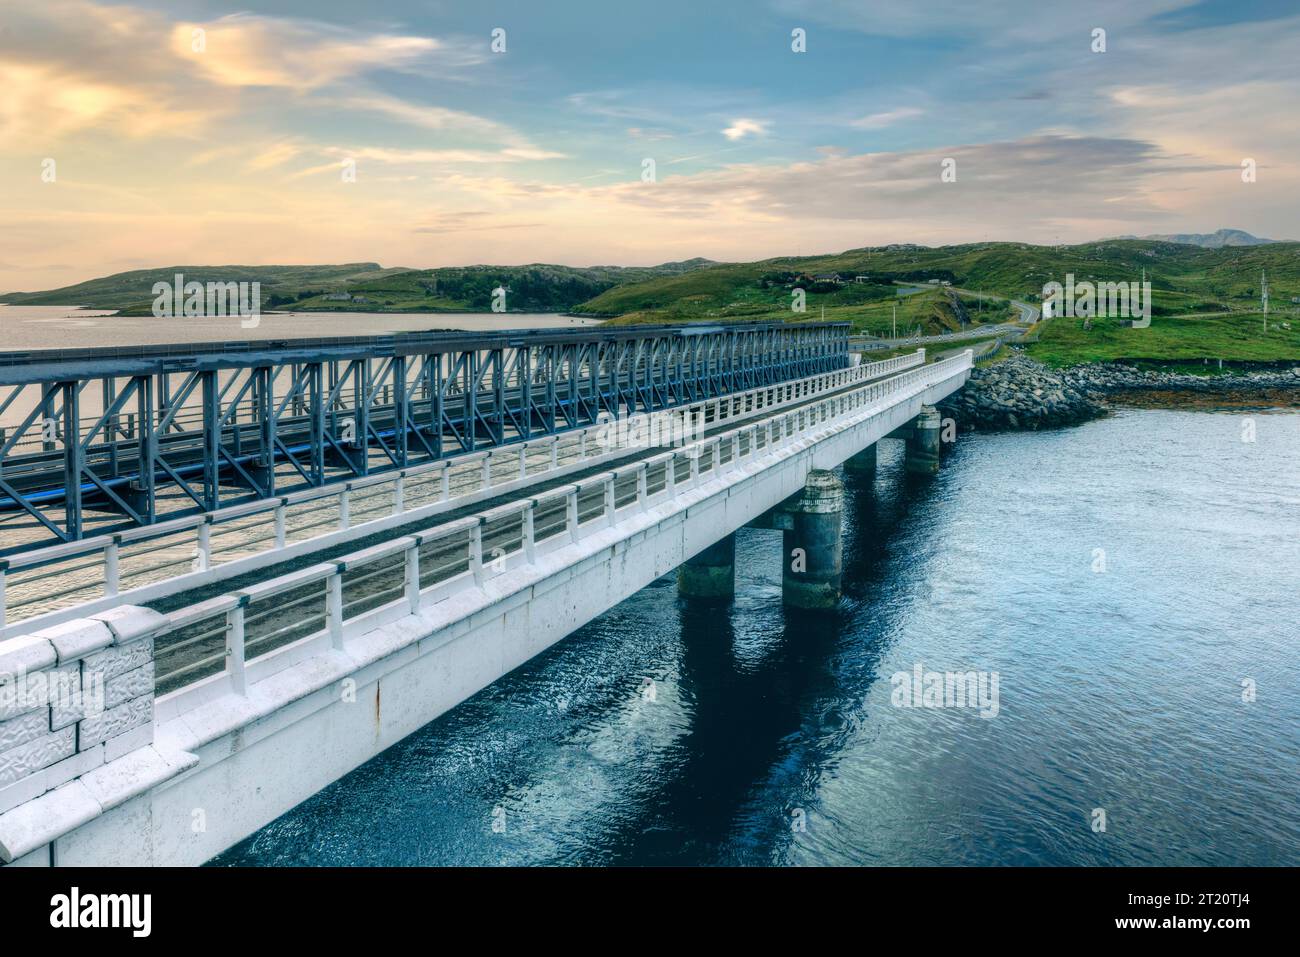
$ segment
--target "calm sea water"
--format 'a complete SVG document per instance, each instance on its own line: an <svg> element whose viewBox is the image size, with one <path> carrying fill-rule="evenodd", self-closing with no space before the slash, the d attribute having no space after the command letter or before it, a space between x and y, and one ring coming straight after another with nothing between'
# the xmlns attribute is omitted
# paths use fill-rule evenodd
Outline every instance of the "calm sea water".
<svg viewBox="0 0 1300 957"><path fill-rule="evenodd" d="M238 317L184 318L124 317L100 310L86 310L61 306L0 306L0 331L6 352L56 348L162 344L309 337L375 335L397 332L440 330L496 331L504 329L581 327L599 322L551 314L389 314L363 313L269 313L262 315L256 328L244 329Z"/></svg>
<svg viewBox="0 0 1300 957"><path fill-rule="evenodd" d="M1256 442L1242 442L1244 415L1134 410L1072 430L963 438L935 481L915 485L900 474L901 443L884 442L876 481L849 485L844 600L829 617L789 613L780 604L779 533L744 529L739 536L737 599L729 608L696 607L678 599L672 578L664 578L230 850L217 864L415 865L420 864L1300 864L1300 414L1255 415ZM969 709L902 709L891 704L891 674L924 669L999 673L999 713L990 720ZM1093 831L1094 809L1105 810L1106 831ZM1245 679L1255 683L1255 701L1242 701Z"/></svg>

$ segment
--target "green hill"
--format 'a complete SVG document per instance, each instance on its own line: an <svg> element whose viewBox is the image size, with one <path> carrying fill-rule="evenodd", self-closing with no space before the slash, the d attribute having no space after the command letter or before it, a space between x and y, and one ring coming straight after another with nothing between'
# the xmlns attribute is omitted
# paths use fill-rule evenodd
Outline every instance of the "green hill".
<svg viewBox="0 0 1300 957"><path fill-rule="evenodd" d="M770 259L755 263L718 265L682 275L617 286L585 303L574 311L622 317L627 321L669 321L789 315L792 287L764 277L838 275L846 283L806 285L808 313L820 315L820 310L853 313L839 308L858 306L863 316L871 314L871 305L894 297L896 283L927 283L934 278L971 291L991 292L1003 297L1036 301L1044 284L1073 272L1076 281L1139 281L1144 271L1152 285L1155 315L1248 311L1258 307L1260 271L1266 268L1274 307L1300 295L1300 242L1211 249L1182 244L1141 240L1111 240L1057 248L1013 243L985 243L943 247L893 246L851 250L835 255Z"/></svg>
<svg viewBox="0 0 1300 957"><path fill-rule="evenodd" d="M404 271L348 283L346 290L351 299L329 298L328 294L302 298L291 305L295 311L312 310L444 312L483 312L491 310L493 289L505 288L508 312L565 312L621 284L673 277L714 264L708 260L698 259L647 267L621 267L613 266L573 267L545 264L517 266L495 266L483 265Z"/></svg>
<svg viewBox="0 0 1300 957"><path fill-rule="evenodd" d="M376 263L352 263L339 265L203 266L177 266L124 272L44 292L0 294L0 302L17 305L72 305L98 309L117 309L128 315L149 314L154 297L152 289L156 282L173 282L177 273L183 274L186 282L261 282L262 308L271 309L299 298L304 294L339 290L351 284L406 271L400 268L385 269Z"/></svg>
<svg viewBox="0 0 1300 957"><path fill-rule="evenodd" d="M118 310L127 315L148 315L151 310L155 282L173 282L176 274L183 274L186 282L261 282L262 309L296 310L457 312L490 310L492 290L503 285L507 291L507 307L510 311L563 312L620 284L675 276L715 264L703 258L646 267L597 266L580 268L539 264L520 266L474 266L427 270L382 267L375 262L337 265L209 266L176 266L120 273L57 289L38 292L0 294L0 303L19 305L61 305Z"/></svg>

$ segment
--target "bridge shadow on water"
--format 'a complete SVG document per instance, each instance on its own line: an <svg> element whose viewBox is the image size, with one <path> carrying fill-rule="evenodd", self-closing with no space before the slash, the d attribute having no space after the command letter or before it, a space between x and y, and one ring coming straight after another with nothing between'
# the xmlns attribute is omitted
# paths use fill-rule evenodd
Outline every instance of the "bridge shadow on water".
<svg viewBox="0 0 1300 957"><path fill-rule="evenodd" d="M875 477L845 476L844 598L833 612L807 613L782 607L780 532L746 529L738 535L736 600L707 604L678 598L672 576L666 576L585 626L540 656L384 752L220 856L215 864L774 864L787 862L800 821L816 813L820 786L865 727L867 694L881 678L880 661L900 631L901 601L922 584L906 575L901 539L936 506L936 483L904 479L899 455L884 444ZM493 830L494 814L509 826Z"/></svg>
<svg viewBox="0 0 1300 957"><path fill-rule="evenodd" d="M780 532L746 530L741 533L736 602L714 603L677 599L681 646L677 680L691 703L690 727L680 742L681 759L604 844L611 852L606 864L776 864L785 862L787 844L815 808L819 780L834 767L839 748L861 730L865 695L879 677L879 664L892 629L889 601L898 584L890 581L898 527L933 505L934 482L903 477L901 468L882 469L872 476L845 475L844 597L836 610L820 613L784 608L780 605L778 564L775 588L762 554L746 569L746 553L780 553Z"/></svg>

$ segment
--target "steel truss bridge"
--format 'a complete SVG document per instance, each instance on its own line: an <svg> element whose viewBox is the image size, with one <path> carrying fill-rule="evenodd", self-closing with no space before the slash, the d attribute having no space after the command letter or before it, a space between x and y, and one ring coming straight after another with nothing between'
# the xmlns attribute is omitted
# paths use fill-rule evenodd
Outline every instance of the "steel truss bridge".
<svg viewBox="0 0 1300 957"><path fill-rule="evenodd" d="M850 326L844 323L655 326L574 330L517 330L486 334L432 332L338 339L306 339L114 349L87 349L0 355L0 555L218 508L592 425L602 418L654 411L847 367Z"/></svg>

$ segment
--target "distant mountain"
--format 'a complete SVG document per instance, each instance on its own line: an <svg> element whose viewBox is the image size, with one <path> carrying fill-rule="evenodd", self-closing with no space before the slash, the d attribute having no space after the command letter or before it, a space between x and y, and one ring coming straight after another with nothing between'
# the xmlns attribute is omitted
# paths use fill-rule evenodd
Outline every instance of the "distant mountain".
<svg viewBox="0 0 1300 957"><path fill-rule="evenodd" d="M1239 229L1220 229L1212 233L1166 234L1154 234L1141 237L1129 236L1116 237L1120 239L1142 239L1150 241L1167 242L1216 249L1231 246L1253 246L1287 241L1261 238Z"/></svg>

